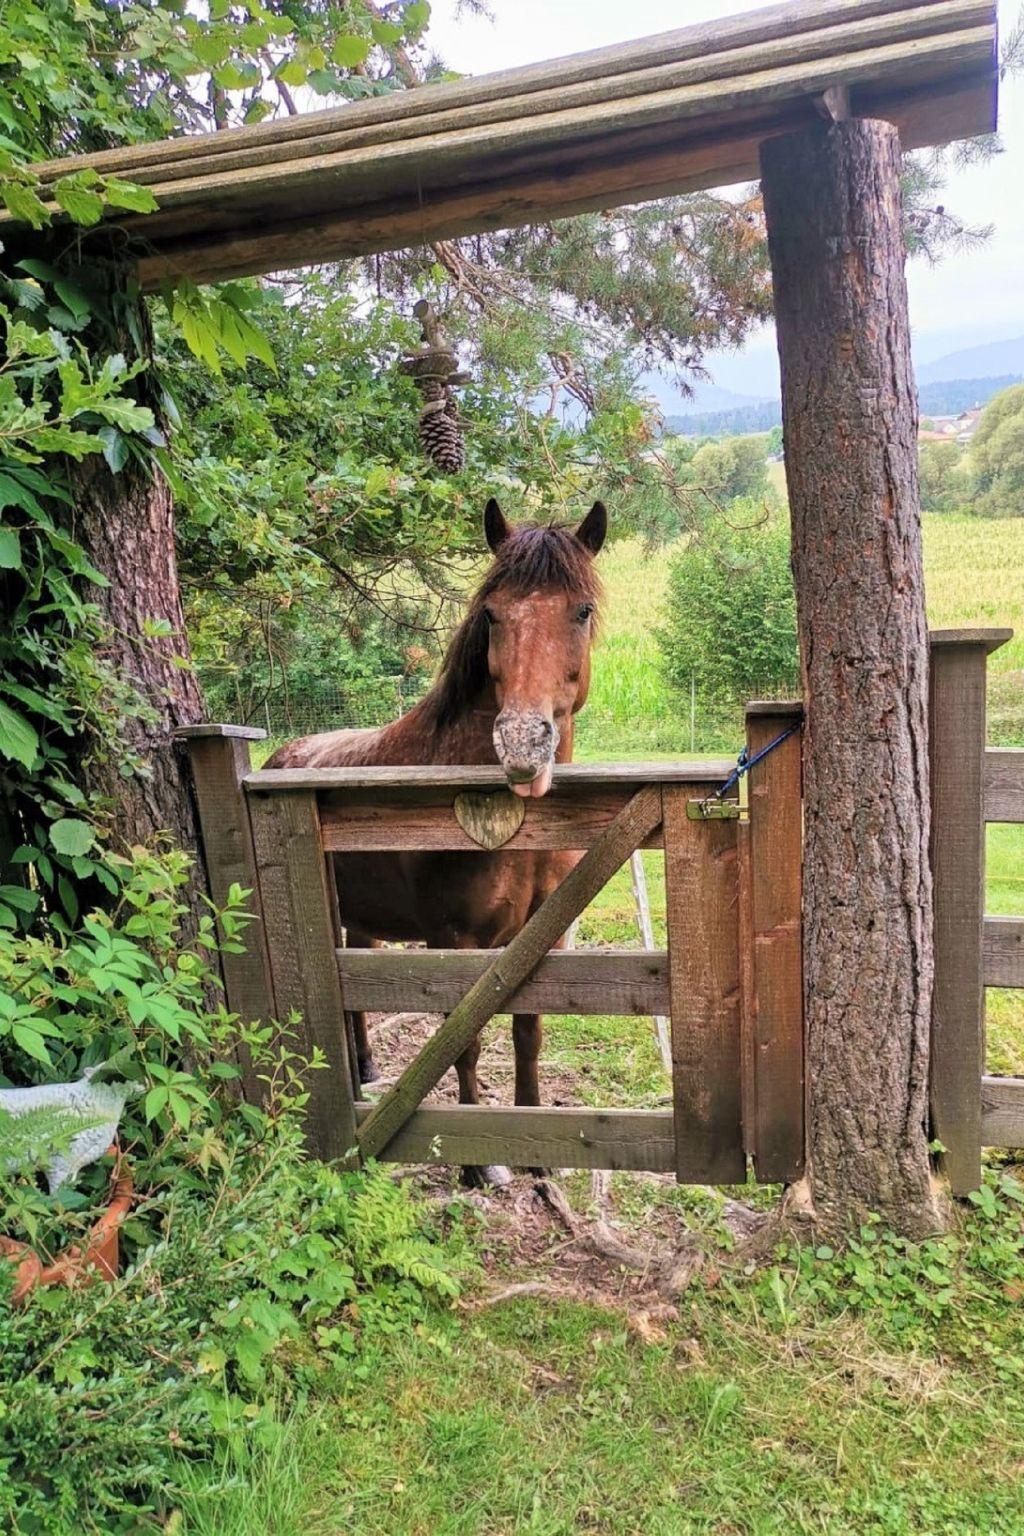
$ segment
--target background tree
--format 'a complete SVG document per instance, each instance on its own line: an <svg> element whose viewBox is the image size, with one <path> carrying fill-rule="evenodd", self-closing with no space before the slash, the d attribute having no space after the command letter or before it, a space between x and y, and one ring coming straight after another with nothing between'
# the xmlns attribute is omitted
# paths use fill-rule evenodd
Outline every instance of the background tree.
<svg viewBox="0 0 1024 1536"><path fill-rule="evenodd" d="M985 409L970 445L969 464L975 510L988 516L1018 516L1024 513L1024 385L1016 385L996 396Z"/></svg>

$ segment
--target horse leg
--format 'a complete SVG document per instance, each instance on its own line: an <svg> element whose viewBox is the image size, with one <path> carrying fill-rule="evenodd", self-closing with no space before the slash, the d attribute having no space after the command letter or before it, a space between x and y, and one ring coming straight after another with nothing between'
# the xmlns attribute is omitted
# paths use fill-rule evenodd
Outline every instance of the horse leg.
<svg viewBox="0 0 1024 1536"><path fill-rule="evenodd" d="M539 1014L514 1014L512 1020L515 1061L515 1106L540 1106L538 1064L543 1035L542 1018Z"/></svg>
<svg viewBox="0 0 1024 1536"><path fill-rule="evenodd" d="M355 1048L358 1079L360 1084L367 1084L377 1080L380 1075L373 1060L367 1025L365 1012L361 1011L346 1010L346 1026L351 1030ZM346 935L348 948L379 948L381 943L358 931L349 928Z"/></svg>

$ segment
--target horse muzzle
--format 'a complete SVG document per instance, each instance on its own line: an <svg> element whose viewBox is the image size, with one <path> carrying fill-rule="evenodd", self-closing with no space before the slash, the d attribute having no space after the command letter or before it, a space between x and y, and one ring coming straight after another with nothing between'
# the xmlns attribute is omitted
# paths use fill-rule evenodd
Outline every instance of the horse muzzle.
<svg viewBox="0 0 1024 1536"><path fill-rule="evenodd" d="M522 798L538 798L546 794L551 786L555 752L560 736L553 721L539 712L519 712L503 710L496 719L493 732L495 750L513 791Z"/></svg>

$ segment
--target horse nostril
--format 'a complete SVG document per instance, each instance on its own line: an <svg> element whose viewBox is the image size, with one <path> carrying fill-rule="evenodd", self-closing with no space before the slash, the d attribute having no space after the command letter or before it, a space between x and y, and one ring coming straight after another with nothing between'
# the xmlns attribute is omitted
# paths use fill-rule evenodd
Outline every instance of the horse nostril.
<svg viewBox="0 0 1024 1536"><path fill-rule="evenodd" d="M554 729L553 721L545 718L540 723L540 734L543 739L548 739L553 735Z"/></svg>

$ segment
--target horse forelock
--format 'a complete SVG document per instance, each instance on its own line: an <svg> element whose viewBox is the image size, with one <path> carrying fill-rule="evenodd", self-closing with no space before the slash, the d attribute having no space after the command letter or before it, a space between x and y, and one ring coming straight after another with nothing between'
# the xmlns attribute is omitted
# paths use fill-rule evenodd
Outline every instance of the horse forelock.
<svg viewBox="0 0 1024 1536"><path fill-rule="evenodd" d="M487 679L488 627L485 615L486 601L501 591L520 598L535 592L561 592L578 598L581 603L599 604L602 589L592 556L569 529L554 525L541 527L523 526L513 530L501 545L470 602L466 614L449 647L437 681L424 703L437 729L453 724L472 706Z"/></svg>

